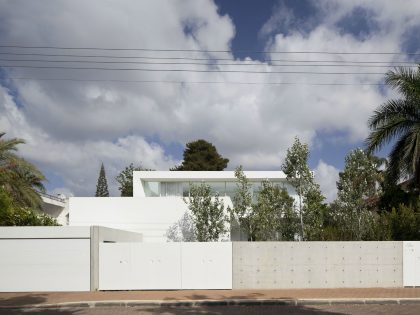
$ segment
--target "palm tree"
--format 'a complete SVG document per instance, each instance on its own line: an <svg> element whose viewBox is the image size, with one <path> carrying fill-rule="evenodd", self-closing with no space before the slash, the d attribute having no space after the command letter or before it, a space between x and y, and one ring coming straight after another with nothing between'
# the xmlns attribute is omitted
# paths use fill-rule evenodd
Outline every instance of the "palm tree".
<svg viewBox="0 0 420 315"><path fill-rule="evenodd" d="M386 73L386 84L397 90L402 94L402 98L389 100L380 106L374 113L368 122L371 132L366 141L368 151L371 152L381 149L385 144L395 141L388 158L389 158L389 163L387 171L387 178L390 182L395 184L399 179L406 178L412 178L415 188L420 189L420 64L417 70L400 67Z"/></svg>
<svg viewBox="0 0 420 315"><path fill-rule="evenodd" d="M15 205L32 208L40 208L41 204L41 198L37 191L46 191L42 183L45 179L42 173L32 164L15 154L17 150L17 145L24 143L24 140L16 138L5 140L1 138L6 134L1 132L0 133L0 189L4 190L12 199Z"/></svg>

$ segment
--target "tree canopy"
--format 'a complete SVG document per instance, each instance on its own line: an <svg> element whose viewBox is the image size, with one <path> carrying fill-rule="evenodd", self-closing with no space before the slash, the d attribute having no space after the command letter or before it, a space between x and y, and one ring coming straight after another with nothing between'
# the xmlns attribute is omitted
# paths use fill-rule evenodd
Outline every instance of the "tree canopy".
<svg viewBox="0 0 420 315"><path fill-rule="evenodd" d="M36 225L58 225L55 220L44 214L38 213L41 209L42 201L38 191L45 191L42 181L46 180L44 176L35 166L16 154L17 150L17 145L25 143L24 140L16 138L8 139L3 139L4 133L0 133L0 225L5 226Z"/></svg>
<svg viewBox="0 0 420 315"><path fill-rule="evenodd" d="M225 169L228 165L229 159L222 157L218 152L215 146L205 140L200 139L192 142L187 143L183 155L183 160L182 164L173 168L172 170L177 171L221 171Z"/></svg>
<svg viewBox="0 0 420 315"><path fill-rule="evenodd" d="M13 204L20 207L26 207L40 209L42 201L37 191L45 191L42 181L46 180L44 176L35 166L16 154L17 149L17 145L25 143L23 139L14 138L6 140L2 138L6 133L0 133L0 186L12 199Z"/></svg>
<svg viewBox="0 0 420 315"><path fill-rule="evenodd" d="M386 84L397 90L401 94L402 98L388 100L375 111L373 116L369 120L370 134L366 140L368 151L371 152L379 150L386 144L394 142L393 146L389 154L389 164L387 174L387 178L390 182L395 183L402 179L412 179L414 186L418 191L420 188L420 64L417 70L401 67L386 73Z"/></svg>
<svg viewBox="0 0 420 315"><path fill-rule="evenodd" d="M295 189L298 196L298 208L300 220L300 238L303 240L311 236L315 228L319 228L321 217L320 213L323 206L322 202L323 202L325 198L321 193L319 185L315 182L313 174L308 165L309 149L307 145L300 142L299 138L295 137L295 140L291 148L290 147L287 151L286 157L282 166L282 171L286 174L286 178Z"/></svg>
<svg viewBox="0 0 420 315"><path fill-rule="evenodd" d="M97 183L95 197L109 197L109 193L108 188L106 177L105 170L103 163L102 162L101 166Z"/></svg>
<svg viewBox="0 0 420 315"><path fill-rule="evenodd" d="M116 180L119 184L118 190L119 189L121 193L121 197L132 197L133 195L133 172L136 171L149 171L152 169L146 169L141 166L135 167L132 162L131 164L127 166L117 175Z"/></svg>

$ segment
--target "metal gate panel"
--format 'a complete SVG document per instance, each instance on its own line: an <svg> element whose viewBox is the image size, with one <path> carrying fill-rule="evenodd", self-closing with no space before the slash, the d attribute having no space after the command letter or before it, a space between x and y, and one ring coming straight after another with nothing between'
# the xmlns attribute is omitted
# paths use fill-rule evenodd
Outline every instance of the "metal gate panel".
<svg viewBox="0 0 420 315"><path fill-rule="evenodd" d="M420 286L420 241L404 241L403 244L403 286Z"/></svg>
<svg viewBox="0 0 420 315"><path fill-rule="evenodd" d="M232 289L232 242L205 242L207 243L196 242L192 243L183 243L181 248L182 252L181 256L182 262L181 264L182 268L182 289Z"/></svg>
<svg viewBox="0 0 420 315"><path fill-rule="evenodd" d="M101 243L99 247L99 290L140 290L163 289L181 289L181 272L180 243Z"/></svg>

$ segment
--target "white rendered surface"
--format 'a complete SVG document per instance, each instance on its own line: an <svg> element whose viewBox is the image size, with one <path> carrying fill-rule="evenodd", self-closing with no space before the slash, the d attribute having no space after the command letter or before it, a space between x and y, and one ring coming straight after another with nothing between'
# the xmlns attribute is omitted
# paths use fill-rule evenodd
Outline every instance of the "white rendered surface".
<svg viewBox="0 0 420 315"><path fill-rule="evenodd" d="M90 226L71 226L73 227L65 226L22 226L18 227L14 226L12 227L0 227L0 241L3 239L63 239L86 238L90 238Z"/></svg>
<svg viewBox="0 0 420 315"><path fill-rule="evenodd" d="M403 244L403 286L420 286L420 241L404 241Z"/></svg>
<svg viewBox="0 0 420 315"><path fill-rule="evenodd" d="M176 181L235 181L234 171L133 171L133 197L145 197L142 181L163 181L167 182ZM285 174L281 171L244 171L245 176L250 180L262 180L266 179L271 180L286 180Z"/></svg>
<svg viewBox="0 0 420 315"><path fill-rule="evenodd" d="M142 198L138 197L109 197L105 198L91 197L70 197L70 226L83 226L98 225L118 229L141 233L143 237L143 242L166 242L167 239L165 235L169 228L180 219L188 208L182 197L146 197ZM232 204L229 197L222 198L226 207Z"/></svg>
<svg viewBox="0 0 420 315"><path fill-rule="evenodd" d="M99 249L100 253L99 266L99 290L138 290L181 289L180 254L180 243L101 243Z"/></svg>
<svg viewBox="0 0 420 315"><path fill-rule="evenodd" d="M220 242L218 243L101 243L99 248L100 252L99 267L99 290L143 290L176 289L232 289L232 242Z"/></svg>
<svg viewBox="0 0 420 315"><path fill-rule="evenodd" d="M232 242L208 242L206 243L198 242L182 243L182 253L181 257L182 261L181 265L182 281L182 289L232 289Z"/></svg>
<svg viewBox="0 0 420 315"><path fill-rule="evenodd" d="M74 239L37 239L31 238L29 239L0 239L0 251L1 255L0 264L0 292L57 291L90 291L90 238Z"/></svg>

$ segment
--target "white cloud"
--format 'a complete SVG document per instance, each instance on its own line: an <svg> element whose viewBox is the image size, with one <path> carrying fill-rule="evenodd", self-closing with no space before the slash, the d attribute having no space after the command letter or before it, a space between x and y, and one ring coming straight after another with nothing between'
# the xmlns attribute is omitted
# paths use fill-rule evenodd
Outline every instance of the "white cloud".
<svg viewBox="0 0 420 315"><path fill-rule="evenodd" d="M194 139L203 138L213 142L222 154L231 159L230 168L242 163L248 169L279 169L287 148L297 134L304 142L315 143L317 132L338 133L343 140L352 143L363 140L368 133L366 122L372 111L388 97L390 91L380 91L377 86L249 85L221 84L187 84L50 81L35 80L31 81L15 80L12 86L21 106L16 106L3 88L0 109L0 128L9 134L27 139L29 144L21 152L45 169L63 178L64 184L77 194L91 194L97 177L100 161L104 161L110 179L123 165L133 162L157 169L166 169L178 163L157 144L148 143L145 139L157 139L165 143L176 142L182 144ZM18 1L0 1L0 38L3 43L17 43L23 45L126 48L130 47L229 50L236 28L228 16L220 16L213 1L127 1L94 0L52 1ZM286 51L400 51L402 34L416 22L420 7L415 1L408 2L408 8L392 1L338 1L321 2L325 17L321 24L306 34L291 31L287 36L275 33L278 19L293 19L291 12L273 13L273 22L265 32L272 35L268 40L268 49ZM7 72L6 76L116 80L134 80L276 82L300 82L304 84L330 82L356 84L381 80L383 76L354 75L326 76L289 74L197 73L73 70L16 69ZM384 31L389 23L395 26L392 30L379 32L362 41L348 34L341 34L333 25L356 6L365 6L375 11L375 18ZM200 58L210 57L205 53L131 52L105 52L110 55L189 56ZM249 59L245 61L235 60L235 64L254 63L263 67L243 66L240 69L274 71L299 69L274 67ZM358 71L353 68L331 68L329 72ZM113 67L152 67L147 65L118 64ZM303 55L301 59L319 59L320 55ZM239 66L218 66L227 70L238 70ZM100 54L96 51L71 51L75 53ZM226 54L210 54L211 57L232 57ZM381 56L382 60L391 61L396 56ZM376 68L365 71L381 72L387 69ZM183 65L175 68L194 68L199 66ZM363 56L364 60L372 60L378 56ZM333 55L328 59L344 58ZM169 68L168 64L154 67ZM286 55L288 59L300 57ZM349 60L358 56L345 56Z"/></svg>
<svg viewBox="0 0 420 315"><path fill-rule="evenodd" d="M314 170L315 178L316 182L320 185L322 193L326 197L326 201L331 202L336 199L337 195L337 191L336 184L339 178L338 173L339 175L339 170L333 166L328 164L321 160L320 159L317 166Z"/></svg>
<svg viewBox="0 0 420 315"><path fill-rule="evenodd" d="M0 118L0 129L7 132L6 136L24 138L27 143L19 146L19 152L42 169L62 178L65 187L55 188L52 193L63 192L67 195L88 196L94 194L101 161L105 166L109 188L112 195L118 195L117 184L114 179L119 172L126 166L131 163L154 169L166 169L180 162L165 155L164 150L157 144L149 143L143 138L139 136L129 136L121 137L113 141L87 139L82 141L74 142L56 139L30 124L5 89L0 87L0 112L5 113Z"/></svg>

